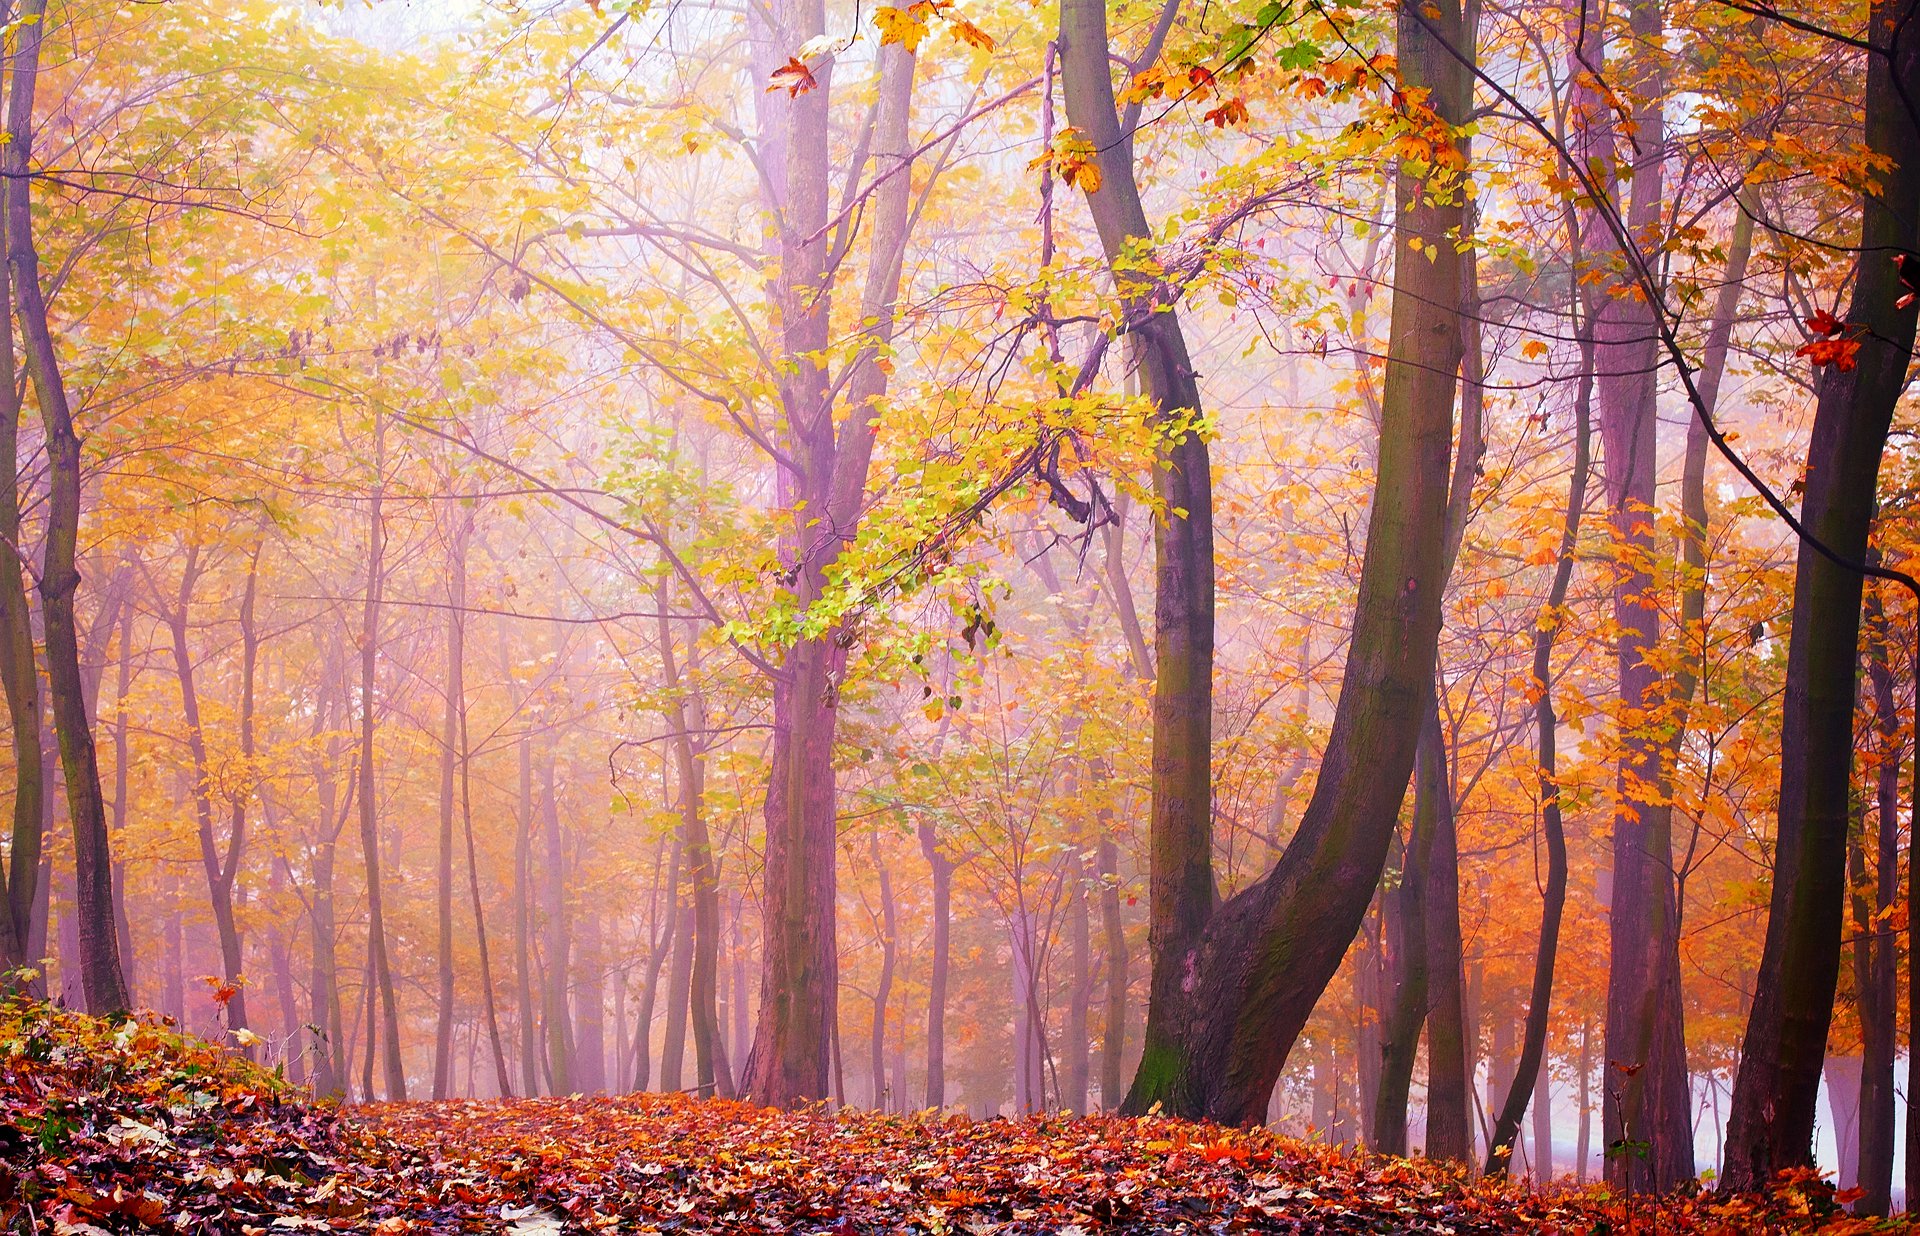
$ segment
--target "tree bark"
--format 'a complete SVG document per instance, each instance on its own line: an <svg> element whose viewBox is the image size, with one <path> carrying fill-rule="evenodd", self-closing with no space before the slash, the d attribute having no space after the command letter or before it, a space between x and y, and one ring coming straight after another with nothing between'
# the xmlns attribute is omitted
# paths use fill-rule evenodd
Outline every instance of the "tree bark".
<svg viewBox="0 0 1920 1236"><path fill-rule="evenodd" d="M1185 964L1214 908L1211 824L1212 690L1215 594L1210 454L1203 435L1182 423L1202 413L1200 395L1178 314L1160 299L1160 283L1140 275L1131 253L1152 243L1153 231L1143 209L1133 164L1131 133L1123 132L1114 97L1106 10L1103 0L1062 0L1058 43L1067 116L1094 146L1101 186L1086 198L1128 322L1129 353L1158 425L1173 432L1154 465L1153 490L1167 512L1154 526L1156 588L1153 645L1154 682L1149 850L1149 948L1148 1043L1175 1017L1187 997Z"/></svg>
<svg viewBox="0 0 1920 1236"><path fill-rule="evenodd" d="M376 409L373 413L374 456L369 508L367 578L359 637L360 669L360 740L357 799L359 827L365 870L368 917L368 1033L367 1053L370 1066L377 1046L384 1047L383 1076L389 1101L405 1100L406 1087L395 992L387 948L377 813L376 743L377 725L377 676L380 647L380 610L385 583L386 416Z"/></svg>
<svg viewBox="0 0 1920 1236"><path fill-rule="evenodd" d="M77 915L83 980L89 1010L107 1016L126 1010L131 1002L121 965L113 917L112 858L96 750L81 675L75 600L81 580L76 561L82 496L81 450L53 340L32 232L31 163L34 100L46 17L46 0L22 0L7 115L7 142L0 154L0 172L4 172L7 259L17 315L45 432L49 497L40 586L49 695L74 837Z"/></svg>
<svg viewBox="0 0 1920 1236"><path fill-rule="evenodd" d="M1899 855L1899 770L1904 746L1891 662L1892 644L1880 587L1869 590L1865 599L1869 632L1868 667L1881 749L1874 777L1876 826L1871 901L1866 901L1864 881L1856 879L1856 971L1863 1044L1859 1144L1859 1184L1864 1193L1853 1209L1860 1215L1890 1214L1895 1135L1898 949L1891 919L1896 905Z"/></svg>
<svg viewBox="0 0 1920 1236"><path fill-rule="evenodd" d="M245 794L236 790L224 853L217 837L213 802L214 784L197 691L195 666L189 645L188 624L192 595L203 569L199 544L188 548L176 601L167 618L189 750L193 761L193 797L199 849L221 953L222 977L233 989L224 1006L225 1028L231 1034L249 1028L245 984L243 945L234 910L234 891L246 839ZM257 557L249 571L246 595L242 603L243 658L241 718L243 756L251 756L253 673L258 649L251 616L257 579ZM250 1046L243 1051L252 1059Z"/></svg>
<svg viewBox="0 0 1920 1236"><path fill-rule="evenodd" d="M464 653L467 544L474 524L472 511L463 511L447 545L446 676L440 763L438 858L436 870L437 982L437 1013L434 1052L433 1098L442 1099L451 1096L453 1064L452 1055L455 1010L455 978L453 917L455 828L457 775L465 764L460 732L464 702Z"/></svg>
<svg viewBox="0 0 1920 1236"><path fill-rule="evenodd" d="M804 611L823 595L830 567L857 533L874 443L874 417L887 381L883 353L891 343L910 215L910 175L892 175L873 190L869 211L873 230L860 312L864 338L836 383L827 370L833 289L841 259L840 230L829 226L831 59L818 62L814 88L782 98L761 94L761 160L774 171L764 182L779 249L771 288L784 364L778 380L784 423L782 455L776 470L776 503L787 515L779 544L794 608ZM838 628L821 638L801 638L787 649L773 683L774 730L765 811L762 978L756 1039L742 1070L741 1091L758 1101L780 1107L827 1097L829 1053L838 1021L838 964L835 921L837 821L834 751L838 685L847 658L846 633ZM896 42L880 48L874 160L896 166L911 155L907 134L915 63L912 53ZM762 81L800 45L825 32L825 0L778 0L751 19L756 72ZM848 413L836 429L834 390L846 388Z"/></svg>
<svg viewBox="0 0 1920 1236"><path fill-rule="evenodd" d="M1469 46L1457 3L1409 3L1399 10L1399 64L1406 86L1424 92L1440 129L1439 167L1399 170L1395 284L1375 488L1349 657L1316 787L1294 837L1272 872L1221 906L1182 962L1176 1011L1156 1022L1150 1009L1146 1046L1125 1110L1141 1113L1158 1101L1170 1112L1236 1123L1259 1121L1289 1051L1359 928L1379 879L1410 774L1417 733L1431 693L1442 599L1445 520L1453 430L1454 386L1430 376L1456 373L1461 358L1460 305L1462 259L1455 246L1464 218L1456 142L1470 105L1471 77L1456 51ZM1081 52L1066 50L1069 67L1088 54L1098 60L1068 74L1107 83L1103 10L1091 0L1066 0L1063 33L1084 40Z"/></svg>
<svg viewBox="0 0 1920 1236"><path fill-rule="evenodd" d="M881 969L875 991L870 1043L873 1107L883 1111L893 1108L893 1090L888 1084L886 1062L888 1011L897 959L897 912L890 874L879 847L879 833L877 829L870 834L870 855L878 876L882 914L881 929Z"/></svg>
<svg viewBox="0 0 1920 1236"><path fill-rule="evenodd" d="M1114 1110L1124 1095L1125 1038L1128 1009L1129 961L1119 888L1117 847L1110 834L1102 837L1098 849L1106 998L1103 1023L1101 1062L1101 1100L1103 1109Z"/></svg>
<svg viewBox="0 0 1920 1236"><path fill-rule="evenodd" d="M1541 828L1547 850L1548 866L1521 1057L1514 1086L1504 1094L1490 1136L1487 1175L1506 1173L1534 1077L1543 1065L1559 938L1566 897L1568 866L1561 793L1557 773L1557 715L1552 696L1552 654L1558 631L1568 616L1565 610L1590 475L1591 405L1595 351L1590 318L1583 318L1580 333L1581 369L1574 404L1573 462L1554 574L1534 632L1530 687L1535 694L1536 751Z"/></svg>
<svg viewBox="0 0 1920 1236"><path fill-rule="evenodd" d="M926 1079L926 1107L937 1110L945 1107L945 1017L950 965L950 938L952 879L955 863L942 853L933 826L923 817L917 823L919 844L929 865L932 881L932 933L928 1001Z"/></svg>
<svg viewBox="0 0 1920 1236"><path fill-rule="evenodd" d="M1063 1110L1076 1113L1087 1113L1091 1060L1089 1022L1093 988L1090 907L1085 854L1077 850L1070 857L1069 919L1070 983L1068 1014L1063 1045L1067 1066L1059 1103Z"/></svg>
<svg viewBox="0 0 1920 1236"><path fill-rule="evenodd" d="M1802 540L1798 553L1782 718L1780 795L1768 926L1731 1103L1725 1181L1730 1188L1762 1188L1782 1169L1811 1163L1815 1110L1837 979L1846 893L1845 853L1852 779L1853 735L1863 576L1831 561ZM1893 36L1912 15L1906 0L1879 0L1870 8L1869 38L1893 52L1866 56L1865 144L1886 163L1876 191L1862 194L1862 244L1846 323L1860 345L1852 370L1829 364L1820 374L1800 519L1810 534L1848 562L1860 562L1866 550L1882 452L1912 358L1916 309L1901 276L1920 279L1920 125L1910 107L1920 95L1920 40ZM1907 1171L1920 1175L1920 1163L1910 1154Z"/></svg>
<svg viewBox="0 0 1920 1236"><path fill-rule="evenodd" d="M23 541L19 479L19 430L23 410L11 322L0 333L0 688L4 688L9 716L15 779L9 870L0 869L0 893L4 893L5 922L0 924L0 971L29 963L25 943L30 933L41 853L46 790L43 776L42 720L31 611L24 570L29 550ZM8 266L0 262L0 307L13 304ZM6 212L0 210L0 237L6 236Z"/></svg>

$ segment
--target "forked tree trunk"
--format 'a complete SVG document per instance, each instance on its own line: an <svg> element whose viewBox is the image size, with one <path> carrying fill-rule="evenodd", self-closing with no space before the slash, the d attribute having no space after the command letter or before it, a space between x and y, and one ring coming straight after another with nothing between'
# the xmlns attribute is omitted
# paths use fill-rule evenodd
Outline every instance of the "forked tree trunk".
<svg viewBox="0 0 1920 1236"><path fill-rule="evenodd" d="M1658 327L1653 306L1634 284L1616 239L1596 206L1588 208L1589 277L1581 280L1596 341L1597 403L1614 548L1614 587L1620 746L1613 842L1613 895L1609 913L1610 957L1603 1113L1610 1177L1618 1188L1667 1191L1684 1186L1694 1175L1678 949L1679 912L1673 871L1671 817L1654 809L1666 798L1667 774L1658 729L1664 690L1654 657L1660 630L1651 565L1656 551L1650 513L1655 506ZM1595 77L1605 62L1604 22L1593 0L1586 0L1575 93L1576 148L1587 164L1608 169L1623 160L1632 167L1625 219L1634 245L1657 252L1664 211L1663 18L1660 0L1633 0L1628 9L1629 46L1619 92L1631 108L1631 139L1623 144L1615 119L1616 97L1602 94Z"/></svg>
<svg viewBox="0 0 1920 1236"><path fill-rule="evenodd" d="M1819 1082L1833 1008L1847 890L1845 870L1863 576L1828 559L1803 540L1799 546L1782 716L1780 795L1768 925L1734 1088L1727 1138L1726 1185L1760 1189L1783 1169L1810 1163ZM1920 94L1920 39L1894 36L1913 17L1909 0L1878 0L1870 9L1868 38L1893 52L1866 55L1865 145L1886 162L1875 191L1862 194L1862 236L1846 330L1860 345L1852 369L1829 365L1820 373L1800 518L1810 535L1849 562L1862 562L1874 509L1879 468L1893 414L1912 362L1917 308L1911 293L1920 276L1920 124L1911 107ZM1912 1153L1906 1171L1920 1175Z"/></svg>
<svg viewBox="0 0 1920 1236"><path fill-rule="evenodd" d="M1260 1121L1288 1053L1347 950L1378 884L1410 773L1417 734L1431 692L1441 610L1454 389L1430 375L1456 373L1460 360L1461 257L1455 245L1464 217L1456 130L1449 126L1436 144L1440 165L1426 169L1402 167L1397 176L1396 273L1375 487L1348 662L1316 785L1293 839L1273 871L1222 905L1178 966L1182 974L1170 1014L1149 1020L1143 1059L1125 1107L1138 1113L1159 1102L1170 1112L1244 1124ZM1405 85L1424 92L1436 115L1425 124L1459 126L1468 117L1471 77L1455 51L1469 46L1458 4L1411 1L1398 12L1398 60ZM1062 11L1069 81L1095 96L1081 111L1112 112L1103 9L1095 0L1066 0Z"/></svg>
<svg viewBox="0 0 1920 1236"><path fill-rule="evenodd" d="M814 88L783 97L761 95L761 158L774 172L764 180L779 252L771 287L784 366L778 380L784 425L776 481L777 505L788 514L779 545L795 608L808 608L827 588L827 570L857 533L874 443L874 416L887 382L882 353L891 343L909 218L910 175L892 175L874 190L869 207L869 263L860 311L865 336L836 383L826 366L841 231L829 222L831 196L830 109L833 69L830 57L816 67ZM838 687L848 650L838 631L788 647L773 685L773 739L765 807L763 966L756 1042L743 1067L740 1090L757 1101L782 1106L823 1098L829 1093L829 1056L838 1023L838 964L835 921L837 822L834 752ZM872 150L884 174L909 157L908 120L915 63L912 53L896 42L879 49L879 92ZM826 31L825 0L777 0L751 18L756 75L763 81L800 46ZM834 388L845 388L848 413L836 427Z"/></svg>

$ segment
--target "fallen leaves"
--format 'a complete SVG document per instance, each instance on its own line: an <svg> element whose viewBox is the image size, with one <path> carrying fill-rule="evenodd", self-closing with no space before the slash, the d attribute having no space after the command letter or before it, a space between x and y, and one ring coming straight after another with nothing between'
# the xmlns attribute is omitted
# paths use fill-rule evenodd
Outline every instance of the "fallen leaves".
<svg viewBox="0 0 1920 1236"><path fill-rule="evenodd" d="M110 1024L38 1005L0 1004L0 1224L87 1236L147 1229L254 1236L301 1231L416 1233L512 1232L524 1236L614 1232L1093 1236L1097 1233L1478 1233L1649 1230L1679 1233L1880 1230L1839 1212L1833 1190L1813 1176L1787 1177L1772 1197L1625 1203L1597 1189L1538 1194L1420 1161L1350 1154L1272 1134L1154 1118L1052 1116L979 1122L959 1115L770 1110L735 1102L658 1095L377 1105L344 1112L305 1101L281 1079L232 1053L147 1022Z"/></svg>

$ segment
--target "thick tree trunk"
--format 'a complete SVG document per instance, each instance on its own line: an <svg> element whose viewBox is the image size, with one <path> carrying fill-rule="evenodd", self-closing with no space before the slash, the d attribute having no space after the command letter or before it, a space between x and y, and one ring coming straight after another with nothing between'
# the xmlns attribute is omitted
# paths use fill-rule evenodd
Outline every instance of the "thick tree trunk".
<svg viewBox="0 0 1920 1236"><path fill-rule="evenodd" d="M80 581L77 556L81 501L81 449L53 341L32 232L31 163L34 100L46 14L46 0L24 0L18 17L5 147L0 153L0 171L4 171L7 260L18 321L44 427L49 487L40 587L48 687L74 841L80 957L88 1008L106 1016L127 1009L131 1003L121 966L113 913L111 849L95 745L82 682L75 600Z"/></svg>
<svg viewBox="0 0 1920 1236"><path fill-rule="evenodd" d="M1376 481L1349 656L1316 787L1293 840L1272 872L1221 906L1182 963L1176 1012L1156 1022L1150 1010L1146 1047L1126 1107L1138 1113L1158 1102L1171 1112L1245 1124L1261 1119L1287 1054L1348 949L1378 882L1412 767L1414 743L1431 693L1443 587L1444 535L1453 429L1453 385L1430 376L1456 373L1461 357L1460 303L1462 259L1454 243L1464 216L1454 129L1448 129L1437 168L1402 168L1397 178L1398 220L1394 293ZM1445 2L1403 6L1399 16L1399 66L1407 86L1424 91L1440 125L1456 126L1466 121L1472 79L1455 51L1468 46L1459 6ZM1111 98L1104 51L1104 10L1090 0L1066 0L1063 17L1070 69L1082 55L1098 58L1068 77L1093 78Z"/></svg>
<svg viewBox="0 0 1920 1236"><path fill-rule="evenodd" d="M1731 1102L1725 1182L1731 1188L1763 1188L1777 1171L1811 1162L1815 1109L1837 979L1846 890L1845 856L1852 777L1853 735L1863 577L1800 542L1782 716L1780 795L1768 926ZM1910 109L1920 94L1920 40L1894 37L1893 31L1912 16L1907 0L1879 0L1870 10L1869 38L1895 52L1866 56L1865 143L1886 164L1876 191L1862 195L1862 246L1846 323L1860 347L1851 370L1830 364L1820 373L1800 518L1810 535L1851 563L1863 560L1874 508L1881 455L1912 358L1917 310L1901 277L1920 268L1920 122ZM1910 1155L1908 1173L1920 1172Z"/></svg>
<svg viewBox="0 0 1920 1236"><path fill-rule="evenodd" d="M1598 220L1583 229L1590 241L1590 269L1602 277L1582 282L1596 343L1598 418L1604 451L1606 488L1615 546L1614 592L1620 745L1613 843L1613 893L1609 916L1611 945L1605 1055L1610 1064L1602 1102L1611 1177L1617 1187L1664 1191L1681 1187L1694 1177L1678 954L1678 909L1672 862L1671 816L1654 809L1665 797L1667 774L1657 722L1664 689L1653 659L1660 628L1651 569L1655 549L1649 512L1655 503L1658 330L1653 306L1633 288L1619 286L1626 265L1612 233ZM1604 61L1604 23L1590 2L1576 59L1576 147L1589 164L1608 168L1624 157L1631 161L1631 195L1625 217L1634 243L1651 252L1660 245L1665 150L1662 13L1658 0L1635 0L1629 7L1630 40L1622 93L1632 109L1631 153L1621 156L1612 99L1601 97L1594 74Z"/></svg>
<svg viewBox="0 0 1920 1236"><path fill-rule="evenodd" d="M384 1047L383 1077L389 1101L405 1100L406 1088L395 991L388 954L378 828L376 758L378 664L380 648L380 610L385 583L386 417L377 410L374 414L373 482L370 493L367 574L359 642L360 664L359 704L360 740L357 800L359 829L365 869L368 922L368 1062L370 1067L377 1047Z"/></svg>
<svg viewBox="0 0 1920 1236"><path fill-rule="evenodd" d="M770 292L779 322L784 456L776 470L776 502L788 515L780 543L796 609L810 607L826 588L826 572L857 533L874 443L874 417L887 380L881 353L891 342L910 215L910 175L890 175L871 195L869 266L859 311L865 337L836 383L826 368L840 231L830 225L832 60L818 64L814 88L787 97L761 95L762 161L777 170L765 182L779 250ZM848 652L841 631L799 640L787 649L773 685L774 732L765 807L763 966L756 1041L742 1070L740 1091L758 1101L783 1106L826 1097L830 1048L838 1025L838 963L835 925L837 818L834 753L838 685ZM913 54L897 42L880 48L873 157L889 171L911 155L908 128L915 64ZM825 0L778 0L751 18L756 72L761 79L826 28ZM847 415L836 428L834 388L846 390Z"/></svg>
<svg viewBox="0 0 1920 1236"><path fill-rule="evenodd" d="M1155 523L1154 684L1150 821L1148 1043L1176 1016L1185 999L1185 961L1197 944L1214 906L1211 825L1212 689L1215 593L1210 455L1204 436L1181 425L1201 414L1200 396L1179 320L1157 281L1139 276L1132 250L1153 240L1136 181L1131 136L1122 130L1113 88L1104 0L1063 0L1058 43L1067 117L1093 143L1102 185L1086 199L1124 307L1138 378L1159 424L1175 431L1155 463L1152 484L1167 513Z"/></svg>

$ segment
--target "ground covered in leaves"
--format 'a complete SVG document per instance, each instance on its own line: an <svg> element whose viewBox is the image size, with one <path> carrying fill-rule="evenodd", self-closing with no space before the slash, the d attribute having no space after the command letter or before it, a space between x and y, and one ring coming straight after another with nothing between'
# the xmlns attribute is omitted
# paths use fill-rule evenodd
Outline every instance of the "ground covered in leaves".
<svg viewBox="0 0 1920 1236"><path fill-rule="evenodd" d="M1278 1136L1167 1120L1106 1117L976 1121L960 1117L776 1112L735 1103L656 1096L398 1104L346 1110L314 1104L270 1072L147 1020L112 1024L34 1004L0 1004L0 1229L66 1236L148 1231L255 1236L296 1231L398 1233L778 1232L1092 1236L1096 1233L1373 1233L1905 1231L1907 1226L1848 1219L1817 1180L1787 1183L1772 1197L1627 1203L1598 1191L1531 1192L1464 1177L1421 1162L1348 1155Z"/></svg>

